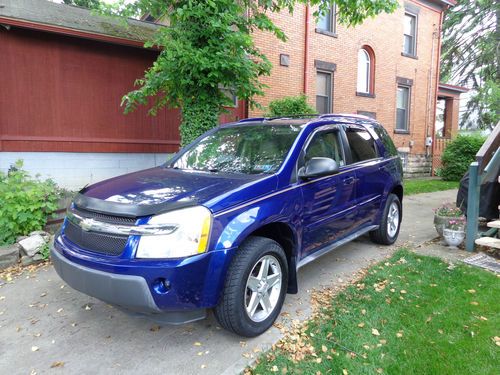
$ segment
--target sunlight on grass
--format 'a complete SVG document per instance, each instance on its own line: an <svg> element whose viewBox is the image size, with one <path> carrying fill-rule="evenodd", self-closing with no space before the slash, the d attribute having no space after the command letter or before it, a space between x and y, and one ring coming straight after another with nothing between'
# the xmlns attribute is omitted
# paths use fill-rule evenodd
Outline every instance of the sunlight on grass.
<svg viewBox="0 0 500 375"><path fill-rule="evenodd" d="M425 193L439 191L454 189L458 188L460 182L454 181L446 181L438 179L408 179L403 181L404 191L404 195L409 195L421 193Z"/></svg>
<svg viewBox="0 0 500 375"><path fill-rule="evenodd" d="M263 355L254 369L247 369L245 373L262 374L271 373L312 374L495 374L500 367L500 308L498 302L500 294L500 279L494 274L464 265L452 267L436 258L418 256L405 250L400 250L389 260L372 267L364 279L349 287L331 301L331 305L320 311L312 321L307 322L304 327L296 329L277 345L274 350ZM305 355L295 355L300 350L306 351Z"/></svg>

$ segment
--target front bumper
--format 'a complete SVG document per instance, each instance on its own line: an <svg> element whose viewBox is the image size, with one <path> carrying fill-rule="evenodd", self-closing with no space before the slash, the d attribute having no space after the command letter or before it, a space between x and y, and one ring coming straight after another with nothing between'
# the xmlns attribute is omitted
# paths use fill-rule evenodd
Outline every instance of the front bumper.
<svg viewBox="0 0 500 375"><path fill-rule="evenodd" d="M234 250L209 252L185 259L169 260L148 260L128 259L117 257L104 257L99 254L92 255L77 248L62 235L58 235L55 239L51 252L51 257L55 268L60 277L71 287L83 293L132 312L151 315L154 319L162 323L179 324L201 319L206 316L206 309L216 305L224 283L225 274ZM171 288L165 289L158 286L158 280L168 280Z"/></svg>
<svg viewBox="0 0 500 375"><path fill-rule="evenodd" d="M206 309L201 309L182 311L172 311L166 312L159 309L154 300L145 279L139 276L113 274L92 269L75 263L68 260L53 248L51 250L51 257L55 270L66 283L73 288L83 293L124 309L129 312L152 316L154 320L168 324L182 324L202 319L206 317Z"/></svg>

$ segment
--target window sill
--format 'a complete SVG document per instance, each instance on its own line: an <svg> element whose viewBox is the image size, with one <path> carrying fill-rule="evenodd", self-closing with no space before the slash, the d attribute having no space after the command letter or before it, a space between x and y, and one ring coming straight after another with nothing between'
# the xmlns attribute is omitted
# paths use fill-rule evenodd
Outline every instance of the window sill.
<svg viewBox="0 0 500 375"><path fill-rule="evenodd" d="M336 38L338 37L337 33L330 31L317 28L315 30L316 33L321 34L332 37Z"/></svg>
<svg viewBox="0 0 500 375"><path fill-rule="evenodd" d="M401 55L405 57L411 58L417 60L418 60L418 56L412 54L408 54L404 52L401 52Z"/></svg>
<svg viewBox="0 0 500 375"><path fill-rule="evenodd" d="M396 134L409 135L410 133L410 131L409 130L395 129L394 128L394 133Z"/></svg>
<svg viewBox="0 0 500 375"><path fill-rule="evenodd" d="M356 92L356 96L364 97L369 98L374 98L376 97L375 94L369 93L360 92Z"/></svg>

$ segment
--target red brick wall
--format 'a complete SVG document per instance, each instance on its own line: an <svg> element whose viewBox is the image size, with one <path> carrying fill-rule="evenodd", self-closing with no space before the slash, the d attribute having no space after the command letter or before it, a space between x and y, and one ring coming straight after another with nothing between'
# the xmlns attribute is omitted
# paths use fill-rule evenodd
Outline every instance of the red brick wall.
<svg viewBox="0 0 500 375"><path fill-rule="evenodd" d="M354 28L348 28L337 24L337 38L315 32L315 19L310 8L309 43L309 53L307 61L308 88L307 93L311 105L315 106L316 84L316 71L314 61L319 60L337 64L333 78L333 112L355 113L359 111L375 112L377 118L389 131L398 147L408 148L413 140L413 145L410 149L411 154L421 154L426 152L424 143L427 133L431 136L434 126L434 109L436 101L436 64L438 57L438 33L441 11L432 9L416 1L408 1L411 5L419 7L417 38L417 59L402 56L403 34L404 4L401 0L400 7L392 14L383 14ZM293 15L283 13L272 16L275 23L281 27L289 38L287 42L281 42L268 33L258 32L255 36L256 45L265 53L274 65L271 77L263 77L263 82L270 86L265 97L258 99L265 108L271 100L281 97L300 94L303 90L304 78L304 56L306 7L298 6ZM375 98L356 96L357 66L357 52L364 45L371 46L375 55ZM412 80L409 134L395 134L397 77L404 77ZM279 66L279 56L282 53L290 55L290 67ZM262 114L262 110L250 110L249 116L257 116Z"/></svg>

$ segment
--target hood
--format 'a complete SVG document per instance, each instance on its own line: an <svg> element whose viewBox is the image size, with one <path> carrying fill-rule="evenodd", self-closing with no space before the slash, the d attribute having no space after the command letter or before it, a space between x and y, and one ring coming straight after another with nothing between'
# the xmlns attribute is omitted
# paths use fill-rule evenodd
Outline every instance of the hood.
<svg viewBox="0 0 500 375"><path fill-rule="evenodd" d="M232 193L252 185L258 180L269 178L275 176L258 175L222 174L206 172L179 170L161 167L141 171L109 179L87 187L80 191L74 201L77 206L104 213L128 216L147 216L176 209L205 203L221 196L226 196L224 207L237 203L237 198L231 199ZM217 209L222 208L219 203ZM236 194L239 198L242 194Z"/></svg>

